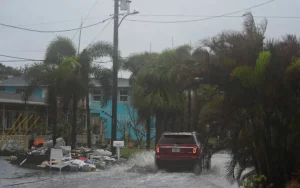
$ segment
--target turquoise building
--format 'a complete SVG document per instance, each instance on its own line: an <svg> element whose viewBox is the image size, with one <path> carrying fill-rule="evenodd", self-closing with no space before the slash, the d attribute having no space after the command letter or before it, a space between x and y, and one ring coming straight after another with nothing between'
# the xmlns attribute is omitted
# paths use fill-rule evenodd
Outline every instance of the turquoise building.
<svg viewBox="0 0 300 188"><path fill-rule="evenodd" d="M16 110L23 108L24 101L22 99L22 93L28 85L28 84L21 75L20 77L12 77L6 80L0 82L0 131L4 131L9 129L20 113ZM119 78L118 83L118 110L117 108L118 121L117 138L120 139L124 136L124 129L128 131L130 130L130 135L132 139L136 139L136 136L133 130L130 129L126 124L129 122L136 123L137 117L136 111L132 108L130 104L131 94L131 87L129 83L129 79L123 78ZM111 119L112 103L110 100L107 105L101 108L102 91L101 86L96 80L91 80L90 87L89 99L90 104L91 126L98 121L100 125L104 131L102 134L106 139L111 139L111 131L112 123ZM46 95L47 89L42 87L34 89L33 95L29 99L27 103L31 107L29 112L34 111L38 105L38 109L42 108L44 110L40 110L31 113L35 113L44 112L38 115L42 115L44 120L48 122L47 105L44 100ZM82 129L86 129L86 121L83 121L80 126ZM151 134L152 138L156 132L152 132ZM152 122L152 131L154 127L154 122ZM85 104L85 99L80 103ZM10 107L14 105L14 108ZM24 110L18 110L23 112ZM81 105L84 107L86 105Z"/></svg>

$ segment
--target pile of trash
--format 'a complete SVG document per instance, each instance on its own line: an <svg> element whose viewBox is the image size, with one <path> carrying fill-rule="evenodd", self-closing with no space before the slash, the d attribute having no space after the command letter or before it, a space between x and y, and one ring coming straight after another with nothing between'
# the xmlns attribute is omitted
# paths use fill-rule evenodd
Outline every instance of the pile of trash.
<svg viewBox="0 0 300 188"><path fill-rule="evenodd" d="M116 159L112 157L112 152L102 149L96 149L81 147L76 148L72 150L70 146L66 146L63 138L57 138L55 147L53 147L53 141L51 140L46 142L39 139L39 142L34 144L34 145L29 152L18 153L16 157L11 157L11 160L21 165L26 164L34 164L41 168L46 168L63 170L74 171L80 171L87 172L94 171L98 168L99 169L105 169L116 162Z"/></svg>

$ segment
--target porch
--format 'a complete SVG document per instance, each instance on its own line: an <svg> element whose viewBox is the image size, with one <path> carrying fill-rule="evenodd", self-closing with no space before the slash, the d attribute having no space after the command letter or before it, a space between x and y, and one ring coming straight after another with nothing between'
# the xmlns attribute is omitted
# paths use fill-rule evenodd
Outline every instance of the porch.
<svg viewBox="0 0 300 188"><path fill-rule="evenodd" d="M29 101L25 103L22 99L21 94L10 93L0 92L0 136L8 133L12 134L25 135L35 132L38 128L48 128L48 121L47 106L43 100L31 97Z"/></svg>

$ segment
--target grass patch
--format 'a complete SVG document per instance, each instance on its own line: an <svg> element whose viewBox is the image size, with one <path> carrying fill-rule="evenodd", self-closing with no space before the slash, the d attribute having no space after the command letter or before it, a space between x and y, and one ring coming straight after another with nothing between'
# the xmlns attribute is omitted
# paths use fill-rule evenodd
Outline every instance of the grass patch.
<svg viewBox="0 0 300 188"><path fill-rule="evenodd" d="M213 145L214 147L217 143L217 138L209 138L208 141L208 143Z"/></svg>

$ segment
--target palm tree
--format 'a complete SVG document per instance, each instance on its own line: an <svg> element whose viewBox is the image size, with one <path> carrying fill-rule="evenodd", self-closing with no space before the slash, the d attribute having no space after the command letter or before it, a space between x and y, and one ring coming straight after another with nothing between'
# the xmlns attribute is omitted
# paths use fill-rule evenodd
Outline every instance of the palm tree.
<svg viewBox="0 0 300 188"><path fill-rule="evenodd" d="M77 85L73 89L69 88L69 91L77 91L79 95L72 95L72 97L65 99L72 99L73 109L73 125L72 140L73 146L76 142L76 131L75 127L76 119L76 110L78 101L83 97L80 91L81 88L85 92L84 96L85 100L87 117L87 137L88 147L91 147L91 132L90 121L89 98L89 83L92 76L94 76L100 82L104 89L102 105L105 105L109 99L110 95L109 89L110 84L109 79L105 79L99 74L103 73L104 76L109 76L109 70L99 66L92 66L92 61L98 58L106 56L112 56L112 46L110 43L102 42L97 42L91 45L80 53L76 59L76 48L72 41L69 38L58 36L48 45L45 56L45 64L53 66L58 65L65 60L65 63L76 62L77 58L81 66L79 66L70 74L67 82L71 82L76 81ZM72 101L65 101L66 105ZM75 86L74 84L67 86ZM67 59L72 57L74 59Z"/></svg>
<svg viewBox="0 0 300 188"><path fill-rule="evenodd" d="M185 102L185 97L184 93L181 89L181 82L180 75L177 74L176 69L171 66L174 61L176 57L175 51L171 50L167 50L153 58L153 62L144 66L139 70L134 79L132 85L133 92L132 97L132 104L138 108L145 109L149 109L149 111L155 115L156 119L155 128L156 126L156 144L163 131L165 131L164 122L164 118L166 113L182 110Z"/></svg>
<svg viewBox="0 0 300 188"><path fill-rule="evenodd" d="M269 158L267 150L268 150L266 140L261 135L262 127L268 125L263 123L263 113L264 115L262 92L263 94L265 79L265 75L266 69L270 60L271 56L270 52L262 52L259 57L254 68L247 66L240 66L234 69L232 73L232 77L238 80L244 90L248 92L251 92L253 97L247 99L250 100L252 99L251 106L244 106L243 108L248 117L247 118L249 122L248 125L252 129L245 131L245 128L241 128L240 132L241 131L249 132L253 135L253 139L251 144L253 144L253 150L255 158L254 158L257 164L256 168L257 172L267 175L271 178L271 172ZM268 129L268 127L265 128Z"/></svg>
<svg viewBox="0 0 300 188"><path fill-rule="evenodd" d="M197 48L193 50L191 46L189 45L183 45L176 48L175 49L176 55L177 57L174 66L176 66L178 70L178 74L181 74L183 85L182 83L183 87L182 89L187 91L187 99L188 103L187 108L187 130L190 131L192 130L192 98L196 99L195 98L196 89L198 88L201 83L199 79L203 77L203 70L208 68L205 67L209 60L208 59L209 55L207 51L201 48ZM194 93L194 96L192 96L192 93Z"/></svg>
<svg viewBox="0 0 300 188"><path fill-rule="evenodd" d="M155 58L158 54L156 53L143 52L145 53L134 54L130 55L127 60L123 63L122 68L122 69L127 70L128 70L132 73L130 77L130 83L131 85L140 70L147 65L152 64ZM133 103L133 106L137 109L138 113L139 120L141 123L145 122L146 126L146 149L150 151L151 133L151 111L150 111L146 108L144 109L140 107L142 106L135 106Z"/></svg>
<svg viewBox="0 0 300 188"><path fill-rule="evenodd" d="M63 109L68 109L68 108L71 102L72 106L72 128L71 139L72 143L71 144L72 148L76 147L77 125L77 115L78 103L80 99L84 98L87 85L86 86L84 82L82 82L82 76L80 72L81 68L81 66L74 57L68 57L70 58L66 58L59 64L59 69L61 73L65 77L61 80L61 84L63 88L61 88L61 102L63 106Z"/></svg>
<svg viewBox="0 0 300 188"><path fill-rule="evenodd" d="M63 87L61 85L61 81L63 76L59 70L57 66L50 66L46 64L40 63L35 63L35 64L27 68L24 74L25 79L29 82L29 86L25 91L24 96L24 100L27 101L29 97L32 93L35 88L38 87L46 87L47 89L45 100L45 101L48 105L48 111L50 118L52 126L52 132L53 146L55 146L56 142L56 138L57 134L56 129L57 127L58 99L61 95L61 91L59 90Z"/></svg>

